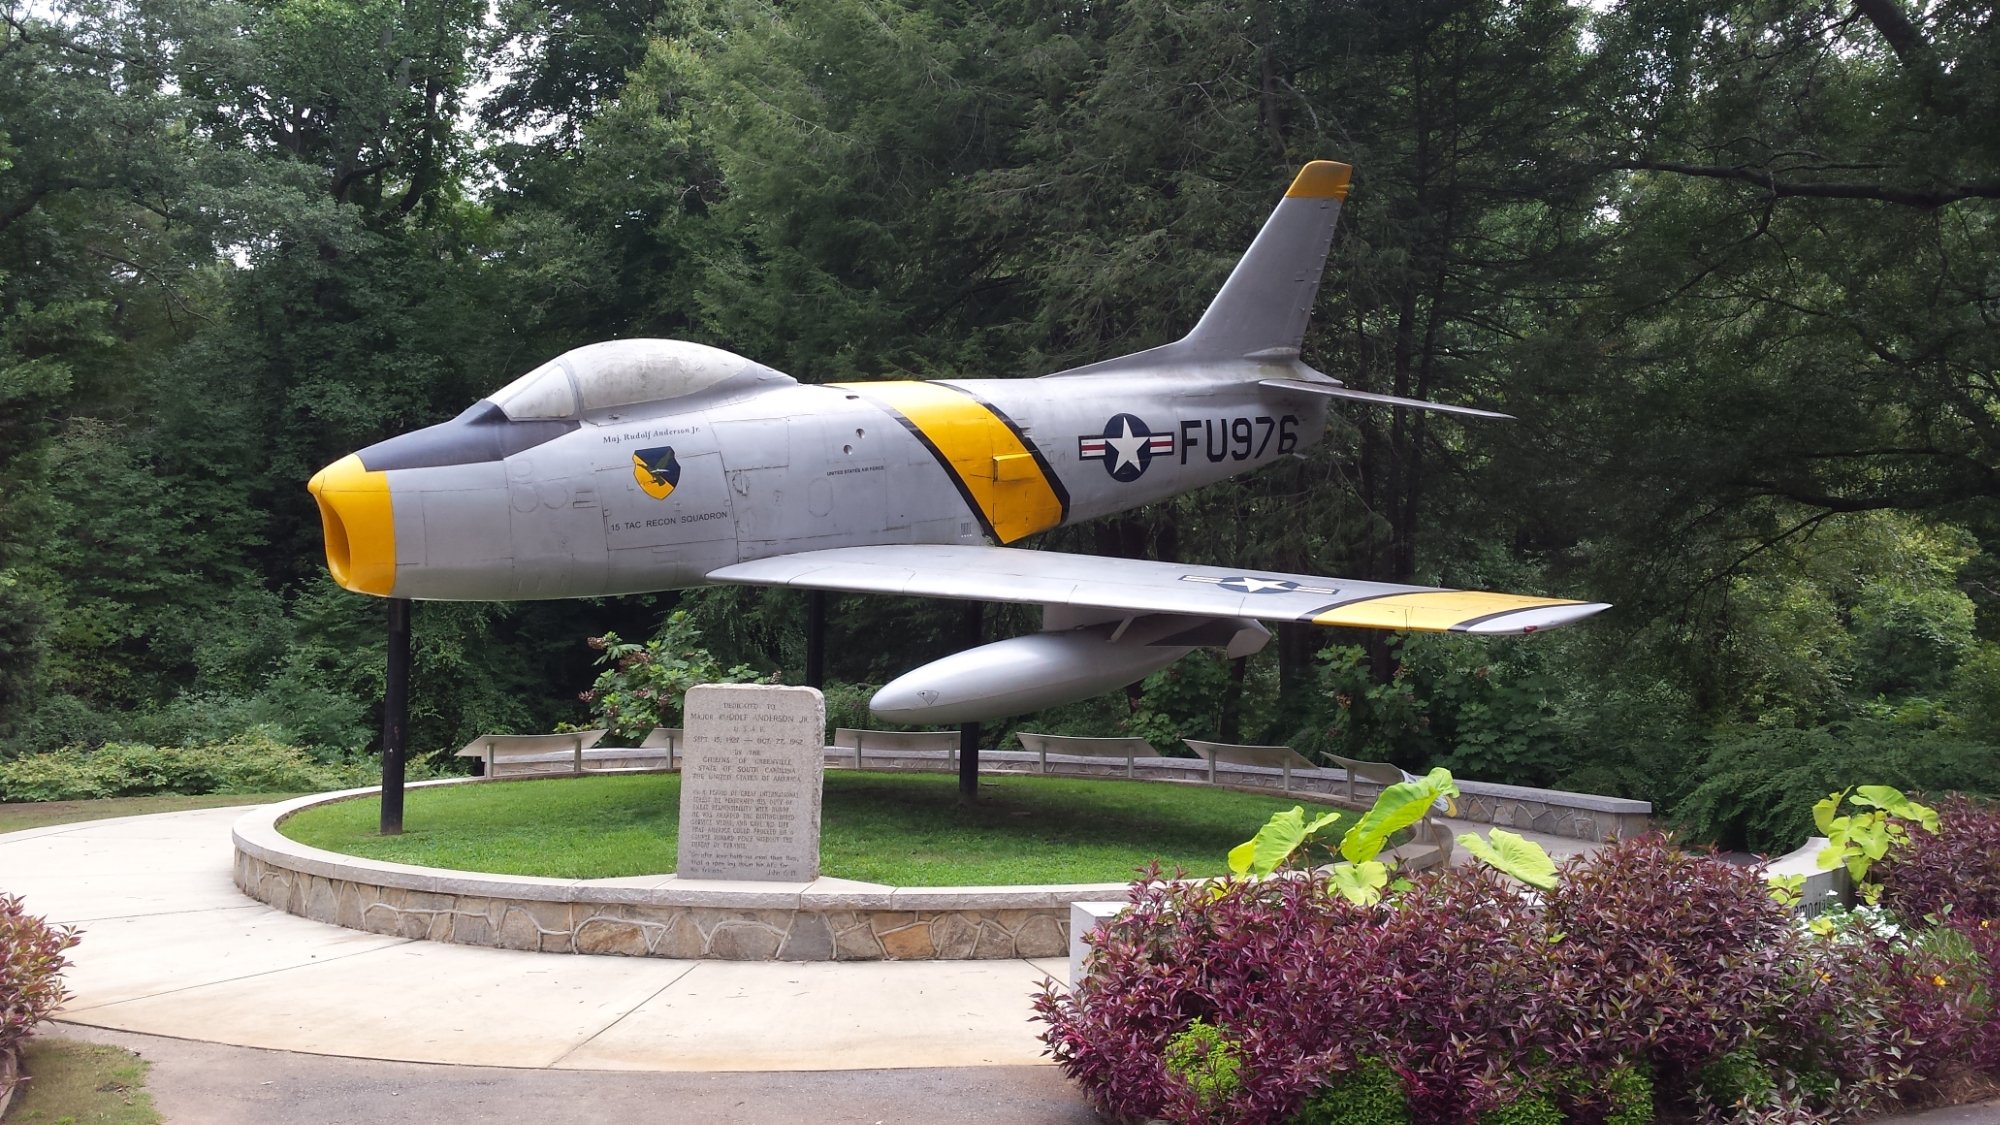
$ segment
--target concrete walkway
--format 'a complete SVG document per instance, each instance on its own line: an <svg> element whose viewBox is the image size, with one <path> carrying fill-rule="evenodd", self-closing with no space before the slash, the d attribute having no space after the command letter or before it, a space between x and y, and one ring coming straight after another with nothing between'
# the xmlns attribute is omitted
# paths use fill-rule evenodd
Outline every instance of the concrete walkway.
<svg viewBox="0 0 2000 1125"><path fill-rule="evenodd" d="M32 912L83 929L66 981L75 995L60 1017L69 1023L211 1042L364 1058L506 1067L703 1072L1046 1065L1030 1017L1030 996L1045 978L1066 973L1065 961L754 963L536 954L400 939L318 924L271 909L242 896L232 884L229 828L242 809L214 809L57 826L0 836L0 888L22 896Z"/></svg>
<svg viewBox="0 0 2000 1125"><path fill-rule="evenodd" d="M44 1035L112 1044L136 1052L152 1064L144 1086L168 1125L380 1125L385 1122L519 1123L542 1125L603 1125L607 1122L651 1122L747 1125L806 1122L827 1125L1099 1125L1100 1120L1051 1065L802 1072L604 1072L459 1066L367 1060L226 1046L56 1023Z"/></svg>

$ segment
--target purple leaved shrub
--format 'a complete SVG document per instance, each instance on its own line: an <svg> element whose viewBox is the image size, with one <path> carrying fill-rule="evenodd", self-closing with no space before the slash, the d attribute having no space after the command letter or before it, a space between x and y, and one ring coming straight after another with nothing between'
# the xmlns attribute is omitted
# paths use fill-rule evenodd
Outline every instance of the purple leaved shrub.
<svg viewBox="0 0 2000 1125"><path fill-rule="evenodd" d="M1894 848L1870 872L1882 884L1881 903L1911 925L1921 924L1928 915L1949 922L1991 920L2000 923L2000 806L1953 795L1936 803L1940 830L1936 834L1914 829L1907 844Z"/></svg>
<svg viewBox="0 0 2000 1125"><path fill-rule="evenodd" d="M1970 1048L1972 1066L1987 1074L2000 1075L2000 920L1964 918L1954 922L1951 927L1963 935L1978 960L1975 970L1978 974L1973 983L1983 994L1980 998L1986 1007L1985 1018L1975 1033Z"/></svg>
<svg viewBox="0 0 2000 1125"><path fill-rule="evenodd" d="M1350 958L1353 946L1364 943L1377 912L1354 907L1331 891L1323 877L1306 875L1213 884L1163 882L1155 871L1132 887L1129 910L1094 938L1088 977L1071 993L1049 987L1035 1002L1051 1054L1100 1112L1126 1120L1160 1115L1183 1122L1282 1122L1328 1073L1353 1065L1347 1049L1354 999L1368 985L1368 968ZM1226 1097L1208 1100L1169 1073L1162 1057L1167 1041L1197 1019L1213 1026L1235 1044L1240 1061L1235 1089Z"/></svg>
<svg viewBox="0 0 2000 1125"><path fill-rule="evenodd" d="M0 1056L16 1053L40 1021L54 1012L69 996L60 983L60 972L70 964L63 954L79 940L74 927L52 927L40 918L26 913L18 896L0 895Z"/></svg>
<svg viewBox="0 0 2000 1125"><path fill-rule="evenodd" d="M1052 1055L1100 1111L1125 1120L1157 1116L1190 1123L1273 1123L1287 1121L1316 1088L1373 1056L1384 1060L1403 1081L1415 1121L1467 1121L1502 1100L1507 1076L1540 1056L1547 954L1533 911L1517 889L1482 867L1419 876L1411 889L1376 907L1356 907L1332 891L1324 877L1308 874L1206 885L1177 885L1148 880L1133 887L1130 910L1094 939L1089 974L1072 994L1050 987L1036 1002ZM1205 1097L1171 1074L1162 1058L1167 1042L1198 1019L1221 1030L1240 1053L1238 1083L1226 1098Z"/></svg>
<svg viewBox="0 0 2000 1125"><path fill-rule="evenodd" d="M1794 934L1794 970L1786 1005L1773 1013L1763 1032L1762 1054L1777 1064L1780 1074L1810 1097L1822 1120L1837 1122L1923 1092L1924 1085L1978 1066L1980 1045L1991 1037L1989 992L1982 980L1987 964L1964 934L1940 930L1915 939L1849 928L1831 935Z"/></svg>
<svg viewBox="0 0 2000 1125"><path fill-rule="evenodd" d="M1539 1065L1547 1054L1548 1034L1565 999L1548 988L1551 948L1539 917L1521 888L1484 866L1466 866L1420 875L1409 890L1386 901L1367 937L1371 955L1356 967L1370 978L1356 982L1351 1045L1362 1055L1381 1057L1402 1077L1414 1122L1470 1122L1512 1097L1513 1076Z"/></svg>
<svg viewBox="0 0 2000 1125"><path fill-rule="evenodd" d="M1616 842L1564 866L1556 888L1538 897L1483 866L1424 873L1374 907L1354 907L1314 874L1181 885L1152 876L1132 888L1131 909L1095 936L1086 979L1070 994L1051 985L1036 1002L1050 1052L1100 1111L1125 1122L1155 1117L1201 1125L1272 1125L1290 1120L1311 1100L1313 1121L1345 1109L1326 1100L1364 1068L1394 1072L1414 1125L1472 1125L1558 1105L1575 1121L1643 1120L1655 1088L1662 1105L1705 1119L1838 1121L1921 1092L1925 1084L1970 1068L1999 1066L2000 922L1953 915L1951 928L1899 928L1860 912L1816 930L1801 926L1772 897L1760 874L1652 837ZM1199 1020L1227 1047L1233 1082L1190 1081L1191 1066L1170 1070L1162 1055ZM1610 1096L1619 1074L1646 1088L1637 1099ZM1390 1106L1367 1118L1398 1121Z"/></svg>
<svg viewBox="0 0 2000 1125"><path fill-rule="evenodd" d="M1570 861L1547 899L1543 922L1553 943L1553 974L1546 986L1563 998L1553 1010L1556 1061L1598 1068L1629 1059L1646 1065L1663 1088L1672 1091L1710 1061L1749 1043L1758 1027L1787 1002L1790 913L1773 900L1759 873L1679 848L1659 836L1610 843L1585 860Z"/></svg>

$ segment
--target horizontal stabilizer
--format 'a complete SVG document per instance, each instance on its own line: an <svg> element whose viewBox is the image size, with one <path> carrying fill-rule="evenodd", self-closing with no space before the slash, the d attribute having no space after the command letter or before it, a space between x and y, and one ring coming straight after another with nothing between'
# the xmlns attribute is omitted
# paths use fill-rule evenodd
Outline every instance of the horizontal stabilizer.
<svg viewBox="0 0 2000 1125"><path fill-rule="evenodd" d="M1349 389L1337 383L1273 378L1259 380L1260 385L1286 390L1298 391L1331 397L1431 411L1513 421L1514 416L1494 411Z"/></svg>

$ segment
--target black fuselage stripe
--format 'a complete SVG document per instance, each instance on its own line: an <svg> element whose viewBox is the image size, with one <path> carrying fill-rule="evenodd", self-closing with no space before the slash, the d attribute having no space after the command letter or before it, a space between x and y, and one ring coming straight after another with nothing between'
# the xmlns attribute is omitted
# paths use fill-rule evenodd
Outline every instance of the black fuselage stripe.
<svg viewBox="0 0 2000 1125"><path fill-rule="evenodd" d="M1064 484L1034 440L1005 411L971 391L951 383L939 384L963 394L987 410L1012 432L1032 458L1059 504L1061 523L1068 523L1071 500Z"/></svg>
<svg viewBox="0 0 2000 1125"><path fill-rule="evenodd" d="M870 397L868 400L896 420L932 455L944 472L987 537L998 542L1000 537L960 474L956 466L932 440L912 421L898 410Z"/></svg>

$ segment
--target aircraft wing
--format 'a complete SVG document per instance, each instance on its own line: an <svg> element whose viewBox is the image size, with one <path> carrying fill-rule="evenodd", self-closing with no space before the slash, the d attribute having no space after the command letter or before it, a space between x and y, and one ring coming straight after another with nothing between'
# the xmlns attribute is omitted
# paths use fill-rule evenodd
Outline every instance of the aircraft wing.
<svg viewBox="0 0 2000 1125"><path fill-rule="evenodd" d="M1307 575L973 545L911 545L849 547L790 554L724 566L707 574L714 582L1101 609L1129 612L1307 622L1323 625L1484 634L1520 634L1564 625L1608 608L1604 603L1367 582Z"/></svg>

